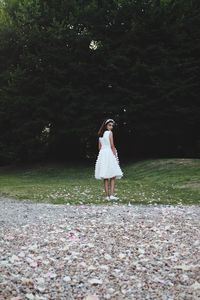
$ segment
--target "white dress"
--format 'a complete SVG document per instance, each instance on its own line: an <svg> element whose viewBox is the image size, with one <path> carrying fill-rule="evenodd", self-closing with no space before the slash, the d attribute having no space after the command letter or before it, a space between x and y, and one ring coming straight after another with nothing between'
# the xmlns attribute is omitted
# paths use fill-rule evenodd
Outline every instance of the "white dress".
<svg viewBox="0 0 200 300"><path fill-rule="evenodd" d="M118 154L117 157L113 154L109 138L110 131L106 130L103 135L103 137L99 137L101 144L102 145L96 160L95 169L95 178L98 179L110 178L115 177L119 180L123 175L123 173L119 165L119 163Z"/></svg>

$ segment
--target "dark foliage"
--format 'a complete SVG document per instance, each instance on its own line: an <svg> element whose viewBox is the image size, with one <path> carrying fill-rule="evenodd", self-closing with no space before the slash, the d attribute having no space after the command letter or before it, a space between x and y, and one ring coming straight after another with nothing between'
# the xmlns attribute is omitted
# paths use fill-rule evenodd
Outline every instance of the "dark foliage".
<svg viewBox="0 0 200 300"><path fill-rule="evenodd" d="M117 124L114 134L116 143L121 159L143 156L183 156L200 157L200 107L199 103L200 89L199 81L200 75L200 0L170 0L166 1L140 0L83 1L67 0L7 0L1 3L0 14L0 117L0 164L21 161L30 161L59 159L63 160L94 159L97 153L97 131L104 118L114 118Z"/></svg>

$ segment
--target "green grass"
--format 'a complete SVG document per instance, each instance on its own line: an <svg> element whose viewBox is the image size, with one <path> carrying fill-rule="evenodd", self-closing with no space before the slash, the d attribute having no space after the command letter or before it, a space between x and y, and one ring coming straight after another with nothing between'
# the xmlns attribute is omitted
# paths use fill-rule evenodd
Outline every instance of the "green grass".
<svg viewBox="0 0 200 300"><path fill-rule="evenodd" d="M94 179L94 166L77 165L42 164L29 167L16 167L0 168L0 195L12 197L19 199L28 199L40 202L47 202L57 204L65 203L76 204L109 204L104 198L103 181ZM200 159L158 159L156 160L145 160L127 164L121 163L121 167L124 173L124 177L116 182L115 193L121 198L118 202L122 203L143 204L200 204Z"/></svg>

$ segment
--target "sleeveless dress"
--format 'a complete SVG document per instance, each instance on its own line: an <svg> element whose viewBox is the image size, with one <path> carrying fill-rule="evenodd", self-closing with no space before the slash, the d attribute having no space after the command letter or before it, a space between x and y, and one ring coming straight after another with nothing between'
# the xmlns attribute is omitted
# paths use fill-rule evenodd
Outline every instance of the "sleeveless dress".
<svg viewBox="0 0 200 300"><path fill-rule="evenodd" d="M119 165L119 163L118 154L117 157L113 154L109 138L110 131L106 130L103 135L103 137L99 137L99 139L101 143L101 148L97 157L95 167L95 178L98 179L110 178L115 177L119 180L123 175L123 173Z"/></svg>

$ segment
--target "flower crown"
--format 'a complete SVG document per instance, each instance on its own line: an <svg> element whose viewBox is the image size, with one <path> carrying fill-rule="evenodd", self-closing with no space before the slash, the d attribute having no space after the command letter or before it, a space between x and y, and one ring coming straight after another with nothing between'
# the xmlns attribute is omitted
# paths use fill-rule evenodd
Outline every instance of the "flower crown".
<svg viewBox="0 0 200 300"><path fill-rule="evenodd" d="M112 122L114 123L116 122L112 119L108 119L105 121L105 126L108 122Z"/></svg>

